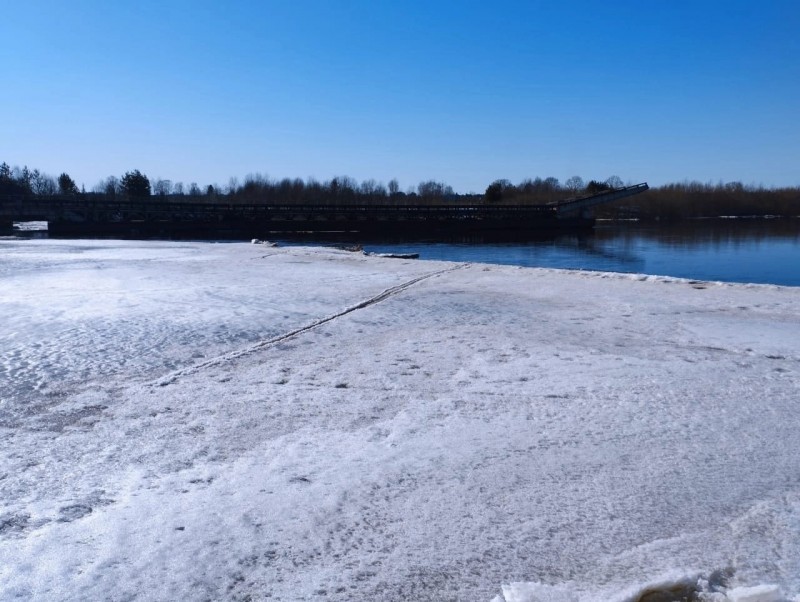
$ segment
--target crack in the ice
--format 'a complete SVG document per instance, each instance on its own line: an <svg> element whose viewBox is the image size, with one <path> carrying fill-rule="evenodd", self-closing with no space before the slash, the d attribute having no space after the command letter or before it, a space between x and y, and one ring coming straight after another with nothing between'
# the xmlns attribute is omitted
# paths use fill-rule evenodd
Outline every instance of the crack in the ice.
<svg viewBox="0 0 800 602"><path fill-rule="evenodd" d="M450 272L468 267L470 263L465 263L432 272L427 273L387 289L376 295L360 302L334 314L288 332L269 339L263 340L247 347L211 359L205 362L176 371L157 381L158 386L166 386L174 383L180 378L195 374L207 368L218 366L252 354L263 349L295 337L358 310L363 309L383 301L392 296L397 294L422 281Z"/></svg>

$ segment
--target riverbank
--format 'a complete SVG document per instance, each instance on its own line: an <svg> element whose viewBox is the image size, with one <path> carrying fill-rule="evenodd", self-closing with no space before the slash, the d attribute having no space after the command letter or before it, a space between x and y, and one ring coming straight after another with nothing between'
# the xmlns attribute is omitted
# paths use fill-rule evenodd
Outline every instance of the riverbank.
<svg viewBox="0 0 800 602"><path fill-rule="evenodd" d="M46 599L161 599L490 600L505 588L506 600L631 600L647 585L709 578L720 587L770 586L776 600L800 595L800 440L796 435L800 338L800 288L732 285L654 277L380 258L342 251L239 244L31 240L0 242L0 312L3 380L0 473L0 597Z"/></svg>
<svg viewBox="0 0 800 602"><path fill-rule="evenodd" d="M614 272L656 274L689 279L800 286L800 264L796 260L800 253L800 219L717 219L653 224L628 222L623 224L600 224L590 233L555 234L515 238L490 236L442 238L429 241L358 236L352 233L335 237L282 239L269 235L269 239L288 245L361 246L371 253L418 254L421 259ZM18 232L22 236L47 238L47 232Z"/></svg>

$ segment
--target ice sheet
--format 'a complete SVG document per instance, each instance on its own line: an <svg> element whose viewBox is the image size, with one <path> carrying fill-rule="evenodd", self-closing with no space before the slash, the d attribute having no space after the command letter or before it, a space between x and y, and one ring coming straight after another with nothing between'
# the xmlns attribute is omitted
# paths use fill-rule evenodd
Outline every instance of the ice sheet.
<svg viewBox="0 0 800 602"><path fill-rule="evenodd" d="M0 241L0 328L3 374L0 413L0 598L111 599L447 600L632 600L649 586L728 575L715 593L733 600L753 592L789 600L800 594L800 439L797 435L800 353L800 290L791 288L694 283L674 279L371 258L339 251L237 244L34 241Z"/></svg>

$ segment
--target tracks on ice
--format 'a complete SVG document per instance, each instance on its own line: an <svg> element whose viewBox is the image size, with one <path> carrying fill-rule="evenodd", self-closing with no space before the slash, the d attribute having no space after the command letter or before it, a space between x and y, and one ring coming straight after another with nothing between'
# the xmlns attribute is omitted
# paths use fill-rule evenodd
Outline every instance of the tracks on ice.
<svg viewBox="0 0 800 602"><path fill-rule="evenodd" d="M254 353L304 333L355 311L371 306L399 293L420 282L443 274L468 267L470 263L464 263L448 268L427 273L387 289L376 295L346 308L341 311L288 332L269 339L263 340L238 350L221 355L201 363L174 371L157 380L156 384L163 387L174 383L181 378L198 373L207 368L219 366Z"/></svg>

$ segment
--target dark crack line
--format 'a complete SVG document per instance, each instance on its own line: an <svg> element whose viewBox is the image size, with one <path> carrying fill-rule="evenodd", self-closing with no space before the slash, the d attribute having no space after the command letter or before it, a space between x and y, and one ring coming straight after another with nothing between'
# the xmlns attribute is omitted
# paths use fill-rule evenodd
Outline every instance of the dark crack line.
<svg viewBox="0 0 800 602"><path fill-rule="evenodd" d="M401 292L418 283L436 276L464 268L470 264L460 264L455 266L433 272L428 273L385 290L378 294L334 314L275 337L258 342L245 348L228 353L209 360L174 372L158 380L158 386L166 386L174 383L181 378L195 374L205 369L218 366L252 354L302 334L351 313L379 303Z"/></svg>

